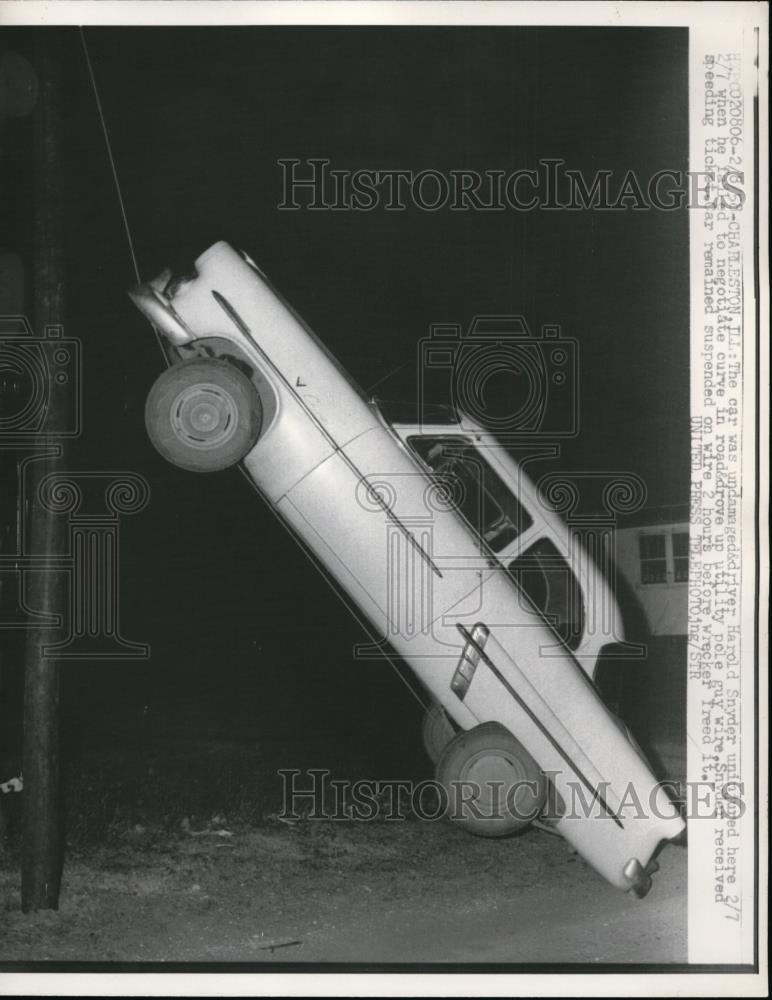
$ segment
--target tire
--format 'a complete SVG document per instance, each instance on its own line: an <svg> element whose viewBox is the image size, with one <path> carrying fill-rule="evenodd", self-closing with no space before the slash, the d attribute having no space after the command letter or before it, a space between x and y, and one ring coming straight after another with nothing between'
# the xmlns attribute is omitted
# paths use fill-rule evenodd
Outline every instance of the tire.
<svg viewBox="0 0 772 1000"><path fill-rule="evenodd" d="M546 802L548 782L536 763L516 738L504 727L497 723L484 723L472 729L458 734L446 747L437 765L436 778L448 795L448 815L458 826L475 835L485 837L504 837L522 830L538 817ZM500 787L488 783L503 782Z"/></svg>
<svg viewBox="0 0 772 1000"><path fill-rule="evenodd" d="M227 361L193 359L172 366L160 375L148 394L145 410L145 422L148 435L156 450L172 464L189 471L204 472L218 471L235 465L247 455L258 439L262 424L262 405L258 391L247 375Z"/></svg>
<svg viewBox="0 0 772 1000"><path fill-rule="evenodd" d="M440 704L435 702L427 711L424 716L421 729L422 741L427 754L432 762L437 763L446 747L453 739L457 732L444 709Z"/></svg>

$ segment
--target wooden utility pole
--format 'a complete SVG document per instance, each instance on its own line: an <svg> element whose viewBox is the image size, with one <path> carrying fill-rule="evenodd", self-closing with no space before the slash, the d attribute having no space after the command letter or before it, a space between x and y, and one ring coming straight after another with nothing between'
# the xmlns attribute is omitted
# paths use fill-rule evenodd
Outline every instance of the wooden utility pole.
<svg viewBox="0 0 772 1000"><path fill-rule="evenodd" d="M43 655L43 646L52 641L51 629L33 624L27 633L24 689L22 910L57 909L64 851L60 817L59 730L59 664ZM65 323L62 156L61 137L63 118L60 54L63 40L42 29L35 43L33 60L38 78L38 100L33 119L35 188L34 197L33 321L36 337L44 336L47 327ZM54 568L53 559L64 554L67 543L67 520L41 505L37 489L46 475L61 467L62 442L56 436L62 402L62 385L48 387L46 431L38 441L39 460L30 464L34 470L27 495L30 551L46 558L42 570L31 573L26 598L29 607L47 616L63 613L66 606L63 575Z"/></svg>

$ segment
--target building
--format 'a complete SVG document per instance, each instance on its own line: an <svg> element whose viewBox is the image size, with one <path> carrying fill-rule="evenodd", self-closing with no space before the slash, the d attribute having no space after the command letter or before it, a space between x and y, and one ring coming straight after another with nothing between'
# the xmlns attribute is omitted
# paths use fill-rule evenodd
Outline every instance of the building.
<svg viewBox="0 0 772 1000"><path fill-rule="evenodd" d="M686 505L644 508L619 523L616 533L616 555L617 571L633 593L644 616L649 636L686 636L688 629L687 596L689 572L689 532L688 509Z"/></svg>

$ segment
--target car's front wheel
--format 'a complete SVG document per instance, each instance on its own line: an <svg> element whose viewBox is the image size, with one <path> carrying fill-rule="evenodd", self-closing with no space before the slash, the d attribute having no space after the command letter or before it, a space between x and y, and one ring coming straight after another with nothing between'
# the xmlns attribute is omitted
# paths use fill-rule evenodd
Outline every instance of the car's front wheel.
<svg viewBox="0 0 772 1000"><path fill-rule="evenodd" d="M159 376L148 394L145 410L145 423L150 440L161 455L174 465L191 471L206 472L222 470L236 464L246 456L258 439L262 424L262 407L259 393L247 375L227 361L194 359L174 365Z"/></svg>
<svg viewBox="0 0 772 1000"><path fill-rule="evenodd" d="M425 713L422 724L421 732L423 745L431 761L437 763L445 748L455 736L457 731L445 710L439 703L434 702Z"/></svg>
<svg viewBox="0 0 772 1000"><path fill-rule="evenodd" d="M541 812L546 801L548 782L538 765L517 739L502 725L490 721L460 733L447 745L437 765L436 777L448 796L449 815L452 821L469 832L483 837L500 837L509 835L528 826Z"/></svg>

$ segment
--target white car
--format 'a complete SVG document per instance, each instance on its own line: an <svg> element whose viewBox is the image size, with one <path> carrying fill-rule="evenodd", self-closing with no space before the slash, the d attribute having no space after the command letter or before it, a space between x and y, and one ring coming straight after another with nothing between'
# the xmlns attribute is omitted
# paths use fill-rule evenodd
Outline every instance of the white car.
<svg viewBox="0 0 772 1000"><path fill-rule="evenodd" d="M509 833L540 817L561 834L613 885L642 897L649 889L658 848L685 828L680 814L623 726L607 708L591 680L602 649L622 636L621 619L612 591L595 563L577 545L559 516L545 505L522 468L483 428L446 411L433 422L400 421L364 395L249 258L220 241L198 258L190 275L178 279L167 271L130 295L165 339L173 365L160 376L147 397L146 422L150 438L164 457L187 470L212 471L238 463L284 523L339 584L384 641L368 650L375 657L391 647L412 669L434 701L423 734L436 763L438 781L452 799L454 819L471 831L492 837Z"/></svg>

